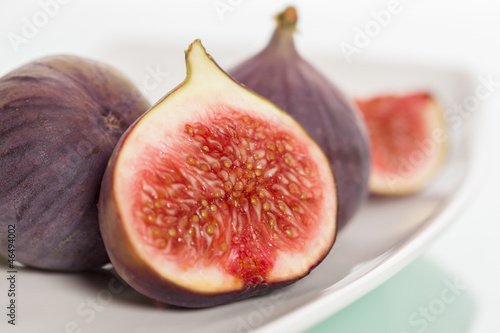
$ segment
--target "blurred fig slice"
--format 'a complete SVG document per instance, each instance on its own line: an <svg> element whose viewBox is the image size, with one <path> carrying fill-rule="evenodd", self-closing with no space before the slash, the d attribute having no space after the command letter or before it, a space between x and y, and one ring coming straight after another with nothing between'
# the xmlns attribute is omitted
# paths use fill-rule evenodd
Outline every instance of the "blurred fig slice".
<svg viewBox="0 0 500 333"><path fill-rule="evenodd" d="M361 119L351 102L339 89L299 54L295 48L293 35L297 20L297 13L294 7L288 7L285 11L277 16L277 26L270 41L264 50L244 62L229 72L235 79L257 93L267 98L289 114L301 124L322 149L329 160L337 181L339 201L339 228L343 227L352 217L366 197L368 192L369 166L370 161L368 136Z"/></svg>
<svg viewBox="0 0 500 333"><path fill-rule="evenodd" d="M424 187L441 167L445 159L447 148L447 133L441 109L429 93L415 93L401 96L389 95L378 96L370 99L356 101L363 114L364 119L370 135L372 155L372 167L370 177L370 191L375 194L388 195L401 195L415 193Z"/></svg>
<svg viewBox="0 0 500 333"><path fill-rule="evenodd" d="M184 82L164 97L126 132L116 147L103 180L100 199L100 221L103 238L111 260L118 273L136 290L162 302L185 307L205 307L233 301L272 290L289 284L303 277L326 256L333 244L336 233L337 199L334 180L328 161L319 147L296 121L272 104L241 86L222 71L205 51L197 39L186 52L187 76Z"/></svg>

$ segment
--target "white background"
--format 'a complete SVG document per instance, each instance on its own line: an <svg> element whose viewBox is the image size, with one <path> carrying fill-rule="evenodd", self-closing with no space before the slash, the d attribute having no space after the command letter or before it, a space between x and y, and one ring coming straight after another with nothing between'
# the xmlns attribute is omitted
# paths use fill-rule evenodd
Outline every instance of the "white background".
<svg viewBox="0 0 500 333"><path fill-rule="evenodd" d="M205 46L220 50L229 49L242 56L228 65L235 64L249 55L238 51L243 48L257 50L264 46L274 26L271 17L288 5L290 1L239 0L209 1L123 1L72 0L59 5L53 17L16 48L8 38L14 34L22 35L24 19L34 23L33 16L43 10L39 1L2 1L0 5L0 75L34 58L52 53L73 53L101 60L116 54L116 65L138 83L147 73L147 66L135 68L120 68L127 53L127 39L144 41L144 60L155 50L151 46L161 42L180 55L190 42L196 38L201 38ZM400 0L400 13L391 17L391 21L345 65L354 67L358 61L377 60L447 66L460 68L476 75L491 76L500 82L500 6L490 0L461 1L443 0ZM441 266L453 277L459 277L465 284L474 301L476 309L469 331L474 333L500 332L500 288L498 284L500 280L500 206L499 202L500 168L498 138L500 87L493 97L482 104L482 112L488 113L490 120L484 130L492 138L484 152L491 154L489 172L484 173L482 184L453 224L423 255ZM298 6L300 17L297 45L304 57L320 52L335 59L345 60L339 46L343 42L354 44L356 29L363 29L373 18L371 11L378 12L387 7L390 1L353 0L349 1L297 1L292 4ZM182 79L184 69L171 68L161 62L161 54L151 54L150 64L158 65L179 83ZM153 100L165 93L160 86L145 92ZM221 13L214 8L217 3L227 3L232 9Z"/></svg>

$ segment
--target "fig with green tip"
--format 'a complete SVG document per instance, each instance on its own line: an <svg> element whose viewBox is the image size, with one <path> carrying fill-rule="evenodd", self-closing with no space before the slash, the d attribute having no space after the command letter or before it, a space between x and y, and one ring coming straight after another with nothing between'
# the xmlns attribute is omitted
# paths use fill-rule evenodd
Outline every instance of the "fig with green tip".
<svg viewBox="0 0 500 333"><path fill-rule="evenodd" d="M118 274L135 289L147 296L165 303L186 307L205 307L234 301L285 286L307 275L329 252L335 240L336 230L337 198L334 179L328 161L319 147L296 121L268 101L244 88L222 71L196 40L186 52L187 76L184 82L165 96L136 122L121 138L113 154L103 180L100 197L99 214L102 235L111 260Z"/></svg>

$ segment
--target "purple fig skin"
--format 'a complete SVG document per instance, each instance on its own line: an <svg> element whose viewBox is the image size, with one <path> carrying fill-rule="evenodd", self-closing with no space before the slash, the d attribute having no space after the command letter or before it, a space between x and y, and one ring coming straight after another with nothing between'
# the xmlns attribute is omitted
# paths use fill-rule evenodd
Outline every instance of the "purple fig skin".
<svg viewBox="0 0 500 333"><path fill-rule="evenodd" d="M339 203L339 217L338 226L339 230L345 226L368 195L368 184L370 165L370 155L367 131L357 109L344 95L340 90L299 55L294 45L293 34L297 18L294 7L290 7L277 17L278 25L267 47L229 72L233 78L272 102L295 118L321 147L329 160L337 182Z"/></svg>
<svg viewBox="0 0 500 333"><path fill-rule="evenodd" d="M100 183L110 156L117 141L130 124L149 108L150 104L134 86L122 74L105 64L76 56L58 55L43 58L29 63L0 78L0 165L0 217L0 252L7 256L8 240L8 225L15 225L15 252L17 261L28 266L49 270L78 271L99 267L109 261L99 230L97 206Z"/></svg>

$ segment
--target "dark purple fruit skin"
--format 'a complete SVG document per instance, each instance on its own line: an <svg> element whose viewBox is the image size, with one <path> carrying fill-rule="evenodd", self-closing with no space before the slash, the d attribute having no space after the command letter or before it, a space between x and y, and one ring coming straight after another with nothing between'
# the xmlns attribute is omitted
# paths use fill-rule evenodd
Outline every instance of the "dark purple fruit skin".
<svg viewBox="0 0 500 333"><path fill-rule="evenodd" d="M344 227L368 195L368 184L370 165L370 153L367 132L357 109L343 94L343 93L298 54L294 45L292 28L279 25L267 47L261 52L234 68L229 74L235 79L255 92L268 99L297 120L320 146L330 161L337 184L339 204L338 230Z"/></svg>
<svg viewBox="0 0 500 333"><path fill-rule="evenodd" d="M101 266L109 261L99 230L97 206L100 183L110 156L117 141L128 126L149 108L150 104L134 86L122 74L105 64L76 56L59 55L43 58L29 63L0 78L0 209L0 253L7 255L8 225L15 225L15 253L17 261L28 266L50 270L79 271Z"/></svg>

